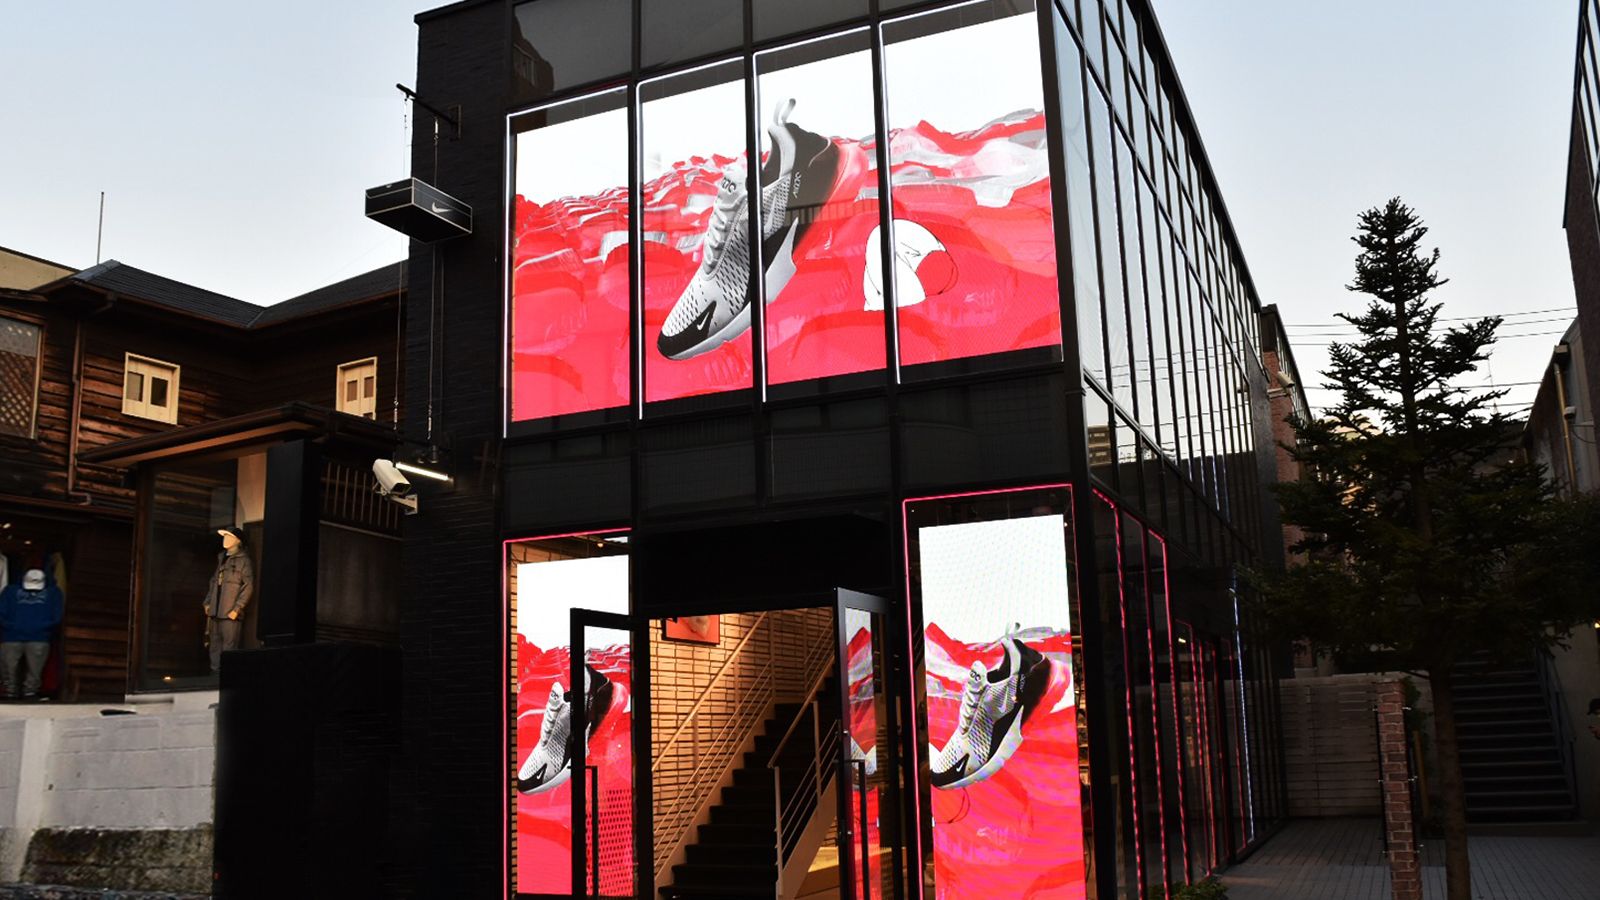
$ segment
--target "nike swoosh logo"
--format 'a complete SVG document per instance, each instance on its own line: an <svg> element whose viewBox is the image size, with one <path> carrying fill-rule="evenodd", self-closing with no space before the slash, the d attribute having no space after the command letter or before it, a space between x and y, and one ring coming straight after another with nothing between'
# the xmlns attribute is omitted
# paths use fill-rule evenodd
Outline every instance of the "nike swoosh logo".
<svg viewBox="0 0 1600 900"><path fill-rule="evenodd" d="M442 207L435 202L430 204L430 210L435 213L446 213L453 212L453 210L447 207Z"/></svg>

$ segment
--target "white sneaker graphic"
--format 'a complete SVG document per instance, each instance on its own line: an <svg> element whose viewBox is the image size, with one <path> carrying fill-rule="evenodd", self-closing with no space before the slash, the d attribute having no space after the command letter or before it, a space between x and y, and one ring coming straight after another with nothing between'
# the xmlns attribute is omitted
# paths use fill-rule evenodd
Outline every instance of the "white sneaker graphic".
<svg viewBox="0 0 1600 900"><path fill-rule="evenodd" d="M1025 715L1039 700L1048 672L1048 661L1036 651L1009 636L1001 641L1004 652L1000 665L991 673L981 660L973 664L963 691L961 711L957 727L943 749L930 747L931 780L934 787L948 789L962 787L987 779L1000 769L1023 741L1022 726Z"/></svg>

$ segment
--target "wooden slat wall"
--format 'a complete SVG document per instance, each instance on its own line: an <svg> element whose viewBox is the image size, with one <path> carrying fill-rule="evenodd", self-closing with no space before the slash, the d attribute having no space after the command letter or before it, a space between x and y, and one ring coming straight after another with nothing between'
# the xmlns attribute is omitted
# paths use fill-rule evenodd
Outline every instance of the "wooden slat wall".
<svg viewBox="0 0 1600 900"><path fill-rule="evenodd" d="M1379 777L1374 713L1374 683L1394 676L1343 675L1320 678L1300 678L1281 681L1285 761L1288 785L1288 814L1292 817L1368 816L1380 814Z"/></svg>
<svg viewBox="0 0 1600 900"><path fill-rule="evenodd" d="M376 303L357 314L347 314L309 334L302 331L293 334L266 336L251 350L259 362L260 376L254 402L259 409L294 401L299 401L336 409L335 387L337 367L342 364L372 357L377 357L376 420L385 423L393 422L396 376L394 304L390 302Z"/></svg>

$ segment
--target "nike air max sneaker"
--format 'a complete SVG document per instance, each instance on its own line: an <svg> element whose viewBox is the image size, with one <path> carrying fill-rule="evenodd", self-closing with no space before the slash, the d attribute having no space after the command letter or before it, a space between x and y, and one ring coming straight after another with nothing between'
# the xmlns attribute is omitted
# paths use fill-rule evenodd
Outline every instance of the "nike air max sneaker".
<svg viewBox="0 0 1600 900"><path fill-rule="evenodd" d="M704 240L701 265L670 311L658 337L658 349L665 357L682 360L707 352L742 334L750 326L749 291L752 258L749 235L749 206L745 172L734 169L722 179ZM761 254L767 297L775 297L794 272L793 250L820 209L830 199L840 168L840 150L833 142L788 122L796 101L789 99L778 105L768 132L772 148L759 173Z"/></svg>
<svg viewBox="0 0 1600 900"><path fill-rule="evenodd" d="M557 681L551 689L541 727L539 741L518 770L517 788L521 793L534 794L554 789L567 780L571 773L571 694ZM611 704L613 689L611 681L591 666L585 664L584 699L587 724L585 740L591 737Z"/></svg>
<svg viewBox="0 0 1600 900"><path fill-rule="evenodd" d="M1022 726L1026 715L1038 701L1048 676L1048 661L1040 653L1009 636L1000 641L1005 653L996 669L990 671L981 660L973 664L963 690L960 715L956 729L942 750L930 746L932 785L943 790L963 787L989 778L1001 768L1023 741Z"/></svg>

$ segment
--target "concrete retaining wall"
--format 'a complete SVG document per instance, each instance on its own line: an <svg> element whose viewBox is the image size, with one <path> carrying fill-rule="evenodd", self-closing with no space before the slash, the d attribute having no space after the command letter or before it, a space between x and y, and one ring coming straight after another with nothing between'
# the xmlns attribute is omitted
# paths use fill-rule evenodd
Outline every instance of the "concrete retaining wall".
<svg viewBox="0 0 1600 900"><path fill-rule="evenodd" d="M203 702L215 695L198 695L180 703L141 705L132 715L101 715L98 707L0 707L0 881L153 891L204 891L211 881L211 831L215 758L215 712Z"/></svg>

